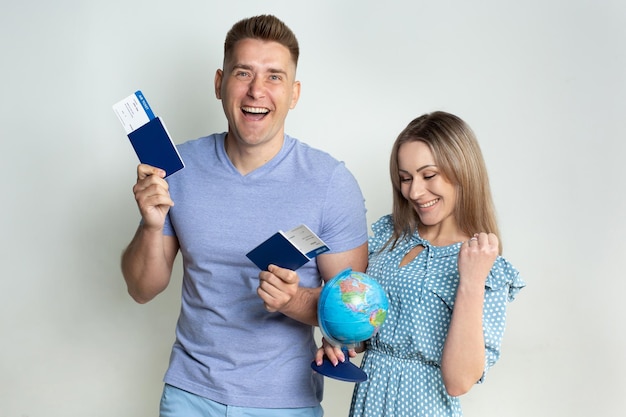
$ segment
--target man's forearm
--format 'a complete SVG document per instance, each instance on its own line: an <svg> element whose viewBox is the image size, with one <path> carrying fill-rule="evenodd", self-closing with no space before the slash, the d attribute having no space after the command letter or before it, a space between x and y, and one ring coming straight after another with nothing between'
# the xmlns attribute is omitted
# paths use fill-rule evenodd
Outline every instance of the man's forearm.
<svg viewBox="0 0 626 417"><path fill-rule="evenodd" d="M166 288L169 282L172 270L173 258L169 259L163 235L161 231L149 231L140 226L131 242L122 255L121 267L123 275L127 284L129 294L139 303L147 303Z"/></svg>
<svg viewBox="0 0 626 417"><path fill-rule="evenodd" d="M299 287L297 294L285 307L281 312L297 321L314 326L318 326L317 307L319 296L321 291L321 287L313 288Z"/></svg>

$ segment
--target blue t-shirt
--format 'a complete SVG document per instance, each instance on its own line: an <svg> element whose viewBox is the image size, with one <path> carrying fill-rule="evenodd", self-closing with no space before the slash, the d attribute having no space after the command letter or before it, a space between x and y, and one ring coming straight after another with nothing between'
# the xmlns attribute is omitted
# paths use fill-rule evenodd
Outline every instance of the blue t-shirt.
<svg viewBox="0 0 626 417"><path fill-rule="evenodd" d="M273 159L247 175L241 175L232 164L225 151L223 133L187 142L177 147L187 167L167 178L175 205L170 209L163 233L177 236L183 261L182 305L168 371L165 376L166 383L224 404L247 407L280 408L317 406L322 398L322 379L309 368L316 350L312 327L294 320L280 313L267 313L257 293L259 270L245 254L278 230L285 231L304 223L328 245L333 254L358 247L367 241L367 226L363 196L355 179L343 164L327 154L286 135L282 149ZM301 286L316 287L321 286L321 279L314 259L298 270Z"/></svg>

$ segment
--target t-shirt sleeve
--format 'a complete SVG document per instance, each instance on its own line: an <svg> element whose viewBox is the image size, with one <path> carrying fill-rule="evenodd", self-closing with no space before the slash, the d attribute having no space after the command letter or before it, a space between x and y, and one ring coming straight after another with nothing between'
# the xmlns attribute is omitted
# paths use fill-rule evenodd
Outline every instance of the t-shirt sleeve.
<svg viewBox="0 0 626 417"><path fill-rule="evenodd" d="M339 163L335 169L328 185L325 203L323 227L321 238L329 247L332 253L336 253L354 249L367 241L368 235L365 204L363 195L355 178L346 167L344 163Z"/></svg>

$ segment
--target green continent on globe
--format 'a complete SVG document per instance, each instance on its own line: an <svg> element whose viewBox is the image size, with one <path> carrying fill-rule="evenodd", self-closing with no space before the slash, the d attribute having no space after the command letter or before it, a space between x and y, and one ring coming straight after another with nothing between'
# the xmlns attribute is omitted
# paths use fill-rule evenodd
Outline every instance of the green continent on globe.
<svg viewBox="0 0 626 417"><path fill-rule="evenodd" d="M370 315L370 324L378 329L380 326L384 321L386 317L387 311L384 309L375 309Z"/></svg>
<svg viewBox="0 0 626 417"><path fill-rule="evenodd" d="M367 305L365 297L366 292L369 290L370 286L365 284L358 279L354 278L347 278L340 282L341 301L351 310L355 312L365 312Z"/></svg>

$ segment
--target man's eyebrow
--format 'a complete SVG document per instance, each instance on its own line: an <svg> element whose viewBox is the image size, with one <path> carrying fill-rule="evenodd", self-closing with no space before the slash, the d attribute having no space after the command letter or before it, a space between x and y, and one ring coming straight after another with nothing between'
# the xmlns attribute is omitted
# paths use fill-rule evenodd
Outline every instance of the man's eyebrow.
<svg viewBox="0 0 626 417"><path fill-rule="evenodd" d="M246 64L234 64L233 66L233 70L240 69L248 70L254 72L254 70L253 66ZM279 68L273 68L269 67L266 71L273 74L282 74L287 75L287 71Z"/></svg>
<svg viewBox="0 0 626 417"><path fill-rule="evenodd" d="M268 72L274 73L287 74L287 71L282 69L276 68L270 68L269 67Z"/></svg>
<svg viewBox="0 0 626 417"><path fill-rule="evenodd" d="M234 64L232 68L234 69L232 70L239 69L252 70L252 67L250 65L242 64Z"/></svg>

